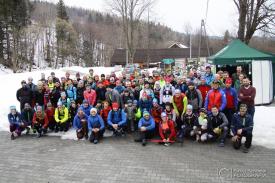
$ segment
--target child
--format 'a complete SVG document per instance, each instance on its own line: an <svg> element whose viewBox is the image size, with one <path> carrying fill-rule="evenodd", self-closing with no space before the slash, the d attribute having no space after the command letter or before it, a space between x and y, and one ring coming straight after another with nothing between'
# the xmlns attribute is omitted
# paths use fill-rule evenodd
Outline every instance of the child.
<svg viewBox="0 0 275 183"><path fill-rule="evenodd" d="M134 105L133 104L132 100L128 100L127 103L127 105L124 110L127 116L127 130L130 134L130 132L134 132L135 130L135 115L136 109Z"/></svg>
<svg viewBox="0 0 275 183"><path fill-rule="evenodd" d="M198 119L198 123L194 129L195 129L196 133L196 141L198 141L205 142L207 139L207 126L208 122L207 117L207 112L205 108L201 108L200 111L200 113Z"/></svg>
<svg viewBox="0 0 275 183"><path fill-rule="evenodd" d="M183 138L187 136L193 137L195 135L195 131L194 128L196 124L197 126L197 116L193 113L193 109L192 105L187 105L186 113L182 116L182 120L180 124L179 122L180 129L178 134L179 142L183 143Z"/></svg>
<svg viewBox="0 0 275 183"><path fill-rule="evenodd" d="M155 97L153 100L153 106L150 112L155 121L156 129L155 127L156 131L156 134L158 134L158 128L159 130L158 126L160 121L161 121L161 117L162 109L160 105L159 106L158 101Z"/></svg>
<svg viewBox="0 0 275 183"><path fill-rule="evenodd" d="M49 124L48 126L51 131L54 131L56 127L56 122L54 118L55 109L54 109L53 105L49 102L47 105L47 110L46 108L45 112L48 118Z"/></svg>

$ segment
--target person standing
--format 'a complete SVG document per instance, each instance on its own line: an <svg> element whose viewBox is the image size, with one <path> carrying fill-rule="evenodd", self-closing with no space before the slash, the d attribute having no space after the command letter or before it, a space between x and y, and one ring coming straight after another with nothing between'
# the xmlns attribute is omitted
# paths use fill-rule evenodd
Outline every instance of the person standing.
<svg viewBox="0 0 275 183"><path fill-rule="evenodd" d="M21 82L22 88L18 89L16 93L16 97L17 99L20 103L20 109L22 112L26 103L31 104L32 104L33 93L31 89L27 86L27 84L25 80L24 80Z"/></svg>
<svg viewBox="0 0 275 183"><path fill-rule="evenodd" d="M256 88L250 85L250 81L249 78L244 78L243 82L243 86L240 89L238 97L240 101L241 104L246 104L247 106L247 112L252 116L252 120L254 118L255 108L255 104Z"/></svg>

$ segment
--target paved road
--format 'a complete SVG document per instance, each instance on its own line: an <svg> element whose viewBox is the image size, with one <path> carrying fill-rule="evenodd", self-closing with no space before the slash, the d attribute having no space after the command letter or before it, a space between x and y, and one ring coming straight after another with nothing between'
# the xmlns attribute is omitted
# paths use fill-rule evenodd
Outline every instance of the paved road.
<svg viewBox="0 0 275 183"><path fill-rule="evenodd" d="M84 183L95 182L99 183L122 182L167 182L171 183L176 182L258 182L274 182L275 178L275 150L273 150L258 146L253 146L249 154L245 154L239 151L234 151L229 144L223 148L217 147L217 144L198 144L194 142L187 141L182 148L179 144L167 147L156 144L149 144L145 147L133 142L133 138L106 138L101 144L95 145L85 141L62 140L58 137L43 137L39 139L31 136L21 138L11 141L8 133L4 132L0 132L0 183L13 182L57 183L80 182ZM260 176L257 178L251 178L251 176Z"/></svg>

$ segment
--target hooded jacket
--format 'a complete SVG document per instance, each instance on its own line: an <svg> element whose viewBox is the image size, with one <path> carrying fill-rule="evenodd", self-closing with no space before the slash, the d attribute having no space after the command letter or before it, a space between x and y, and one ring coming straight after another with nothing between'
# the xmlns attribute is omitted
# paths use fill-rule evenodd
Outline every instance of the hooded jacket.
<svg viewBox="0 0 275 183"><path fill-rule="evenodd" d="M154 130L155 126L155 122L153 118L153 117L150 116L149 120L146 120L143 116L139 121L138 126L139 130L141 127L146 127L146 129L147 131Z"/></svg>

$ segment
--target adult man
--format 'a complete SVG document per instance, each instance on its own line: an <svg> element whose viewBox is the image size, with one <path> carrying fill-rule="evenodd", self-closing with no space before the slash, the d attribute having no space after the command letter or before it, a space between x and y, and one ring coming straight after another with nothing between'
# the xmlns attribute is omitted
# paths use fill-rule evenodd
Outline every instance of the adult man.
<svg viewBox="0 0 275 183"><path fill-rule="evenodd" d="M201 92L197 89L195 87L193 82L191 80L188 85L188 89L185 94L186 94L187 100L188 100L188 104L189 104L193 106L193 109L194 113L197 113L202 106L202 97Z"/></svg>
<svg viewBox="0 0 275 183"><path fill-rule="evenodd" d="M24 80L21 82L22 88L18 89L16 95L17 100L20 102L20 108L21 112L23 110L26 103L27 103L31 104L32 102L33 94L32 90L28 87L27 86L26 81Z"/></svg>
<svg viewBox="0 0 275 183"><path fill-rule="evenodd" d="M224 92L226 96L226 100L227 102L226 106L224 110L224 114L225 114L227 118L229 123L228 124L228 132L230 129L231 123L233 114L234 114L237 109L238 103L238 99L236 90L232 86L232 82L231 78L227 78L225 82L225 89L223 89L223 93Z"/></svg>
<svg viewBox="0 0 275 183"><path fill-rule="evenodd" d="M242 74L242 67L241 66L237 66L236 69L236 73L233 73L232 76L233 84L235 84L235 81L239 79L239 75Z"/></svg>
<svg viewBox="0 0 275 183"><path fill-rule="evenodd" d="M208 85L207 86L206 81L204 77L201 77L200 82L200 83L197 88L201 93L202 97L202 105L204 105L206 96L207 96L207 94L211 89L210 85Z"/></svg>
<svg viewBox="0 0 275 183"><path fill-rule="evenodd" d="M212 90L209 91L206 97L204 108L206 108L208 112L210 112L212 107L216 105L219 111L223 111L226 105L226 97L224 93L219 87L219 82L217 81L213 81L212 86Z"/></svg>
<svg viewBox="0 0 275 183"><path fill-rule="evenodd" d="M107 122L110 128L113 132L114 137L115 136L118 136L123 135L126 127L126 116L125 112L121 109L119 109L119 104L115 102L113 103L112 104L112 110L109 112Z"/></svg>
<svg viewBox="0 0 275 183"><path fill-rule="evenodd" d="M175 93L175 89L170 82L171 81L167 79L166 81L165 79L165 84L163 88L160 91L160 105L164 105L167 102L171 102L172 97Z"/></svg>
<svg viewBox="0 0 275 183"><path fill-rule="evenodd" d="M207 131L208 129L208 138L211 139L218 139L220 136L220 142L219 146L222 147L224 147L225 140L227 135L228 127L227 128L228 122L228 121L224 113L220 112L219 111L217 106L213 106L211 109L211 112L208 118Z"/></svg>
<svg viewBox="0 0 275 183"><path fill-rule="evenodd" d="M149 112L148 111L144 111L143 114L143 118L140 119L138 124L139 134L140 139L136 140L137 141L141 141L143 146L147 145L146 144L146 139L152 138L154 134L155 124L154 118L150 116Z"/></svg>
<svg viewBox="0 0 275 183"><path fill-rule="evenodd" d="M255 102L256 90L252 85L251 87L249 78L244 78L243 81L243 85L240 89L238 97L240 101L240 103L248 105L247 106L247 112L252 116L252 120L254 118L255 108Z"/></svg>
<svg viewBox="0 0 275 183"><path fill-rule="evenodd" d="M253 119L249 113L247 113L247 105L245 104L241 104L240 107L239 112L234 114L232 119L231 130L233 134L232 140L233 144L233 147L236 149L240 149L242 137L246 137L245 145L243 149L244 154L245 153L249 152L249 148L251 147L252 137L252 133L254 124L253 123Z"/></svg>

